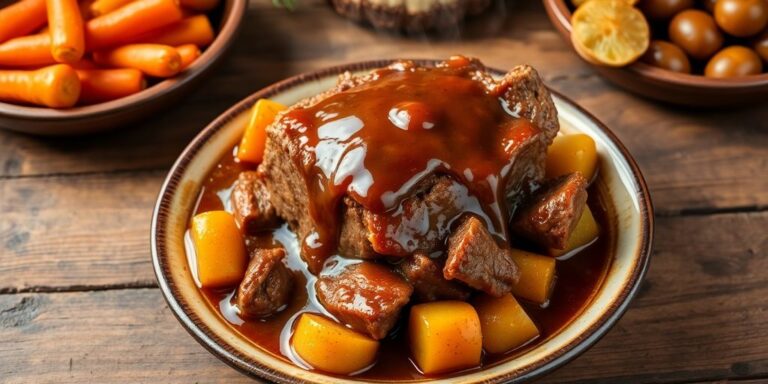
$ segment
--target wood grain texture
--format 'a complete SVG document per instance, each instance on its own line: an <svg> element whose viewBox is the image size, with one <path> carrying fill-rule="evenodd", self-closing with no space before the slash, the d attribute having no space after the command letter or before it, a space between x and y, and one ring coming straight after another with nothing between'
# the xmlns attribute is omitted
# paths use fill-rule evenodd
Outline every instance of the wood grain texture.
<svg viewBox="0 0 768 384"><path fill-rule="evenodd" d="M83 175L72 177L27 178L0 180L0 211L2 215L0 222L0 292L24 290L55 290L109 285L126 286L146 286L155 284L150 258L149 235L152 208L164 176L164 172L151 171Z"/></svg>
<svg viewBox="0 0 768 384"><path fill-rule="evenodd" d="M0 296L0 333L3 343L0 353L0 376L6 384L45 383L225 383L246 382L245 378L219 361L191 338L174 319L157 289L137 289L91 292L77 292L53 294L24 294Z"/></svg>
<svg viewBox="0 0 768 384"><path fill-rule="evenodd" d="M167 169L189 140L211 120L235 102L266 85L298 73L353 61L398 57L441 58L458 52L479 57L491 66L505 68L522 63L531 64L539 70L551 86L582 104L614 130L636 156L650 183L657 205L663 213L746 207L768 208L768 194L760 193L768 188L768 177L753 177L768 170L768 108L758 106L736 111L679 110L629 95L605 82L582 63L550 25L539 2L519 1L500 3L493 12L470 20L465 27L442 36L402 36L363 28L336 15L321 1L305 2L295 13L275 8L266 0L251 2L247 23L228 60L213 77L188 99L155 119L115 132L82 138L40 139L0 131L0 177L5 177L144 169Z"/></svg>
<svg viewBox="0 0 768 384"><path fill-rule="evenodd" d="M740 214L661 218L657 232L658 241L650 273L636 302L614 329L588 352L552 375L543 379L543 383L665 383L732 378L768 377L768 333L764 329L768 315L768 277L764 272L768 267L768 213ZM173 317L156 288L46 294L29 293L0 295L0 363L0 375L9 383L47 382L84 383L93 382L244 383L249 381L216 359L193 341Z"/></svg>

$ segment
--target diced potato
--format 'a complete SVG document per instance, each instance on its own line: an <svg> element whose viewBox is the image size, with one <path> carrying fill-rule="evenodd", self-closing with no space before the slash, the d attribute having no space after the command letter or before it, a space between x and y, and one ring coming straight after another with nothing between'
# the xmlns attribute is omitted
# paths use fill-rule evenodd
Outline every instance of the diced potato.
<svg viewBox="0 0 768 384"><path fill-rule="evenodd" d="M425 374L432 374L457 370L476 366L480 363L482 348L482 336L479 317L474 308L469 303L458 301L438 301L413 306L410 313L409 326L410 344L413 357L421 370Z"/></svg>
<svg viewBox="0 0 768 384"><path fill-rule="evenodd" d="M260 163L263 159L266 141L266 129L274 120L277 114L287 108L284 105L267 99L259 99L253 106L249 123L242 138L238 148L237 156L239 160L254 163Z"/></svg>
<svg viewBox="0 0 768 384"><path fill-rule="evenodd" d="M303 360L314 368L336 374L350 374L369 366L374 363L379 345L379 342L352 330L332 320L317 314L309 313L303 313L299 320L292 338L292 344L295 351Z"/></svg>
<svg viewBox="0 0 768 384"><path fill-rule="evenodd" d="M591 137L585 134L569 134L555 137L553 142L548 149L546 164L546 178L552 178L572 173L577 171L581 173L588 181L592 180L597 164L597 154L595 142Z"/></svg>
<svg viewBox="0 0 768 384"><path fill-rule="evenodd" d="M489 353L503 353L523 345L539 336L539 330L523 308L513 296L508 294L500 298L496 298L486 295L481 295L474 300L474 305L480 319L484 350Z"/></svg>
<svg viewBox="0 0 768 384"><path fill-rule="evenodd" d="M599 228L589 207L585 207L581 216L567 242L565 249L561 250L555 249L550 249L549 253L554 256L560 256L580 247L588 244L594 240L599 236Z"/></svg>
<svg viewBox="0 0 768 384"><path fill-rule="evenodd" d="M516 249L512 249L512 257L520 271L520 277L518 283L513 286L512 293L516 296L541 304L548 300L554 284L556 260L552 257L540 255Z"/></svg>
<svg viewBox="0 0 768 384"><path fill-rule="evenodd" d="M243 279L247 266L247 254L244 239L232 215L225 211L209 211L195 216L192 221L191 234L194 244L197 261L198 279L203 287L220 287L236 285Z"/></svg>

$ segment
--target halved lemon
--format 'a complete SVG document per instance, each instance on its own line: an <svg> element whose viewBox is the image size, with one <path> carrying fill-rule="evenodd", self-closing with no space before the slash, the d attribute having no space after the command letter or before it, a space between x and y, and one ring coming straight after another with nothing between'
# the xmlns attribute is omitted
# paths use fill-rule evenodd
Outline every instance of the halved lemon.
<svg viewBox="0 0 768 384"><path fill-rule="evenodd" d="M571 19L572 26L571 39L575 49L584 59L595 64L620 67L630 64L636 60L647 50L650 40L650 28L643 14L626 0L589 0L580 6L574 13Z"/></svg>

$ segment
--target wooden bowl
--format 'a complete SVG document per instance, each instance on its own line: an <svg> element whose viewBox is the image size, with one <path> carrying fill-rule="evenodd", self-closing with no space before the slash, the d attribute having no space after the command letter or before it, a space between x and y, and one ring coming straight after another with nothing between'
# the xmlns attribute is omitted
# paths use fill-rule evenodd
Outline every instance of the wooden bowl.
<svg viewBox="0 0 768 384"><path fill-rule="evenodd" d="M36 135L57 136L73 135L97 132L117 128L150 116L171 105L187 94L209 74L215 65L219 63L232 44L241 24L247 5L247 0L224 0L221 5L210 13L213 24L217 31L214 41L205 49L200 57L183 72L175 77L161 81L136 94L108 102L85 106L79 106L67 109L54 109L42 107L26 106L0 102L0 128Z"/></svg>
<svg viewBox="0 0 768 384"><path fill-rule="evenodd" d="M682 74L666 70L640 62L636 62L624 68L615 68L591 64L595 70L608 80L623 88L649 98L676 104L690 106L728 106L768 101L768 73L731 79L715 79L697 75ZM571 22L572 13L567 0L544 0L546 11L551 21L566 41L570 44Z"/></svg>
<svg viewBox="0 0 768 384"><path fill-rule="evenodd" d="M341 73L366 71L390 64L390 60L354 63L296 76L258 91L235 105L207 126L187 147L174 164L163 185L155 207L151 228L151 245L153 265L161 291L174 315L194 338L224 362L250 376L280 383L360 383L360 378L331 376L314 371L307 371L261 348L236 331L206 300L194 282L185 251L184 237L203 183L222 155L231 150L240 139L249 117L249 112L256 99L267 98L288 105L331 88ZM597 187L607 203L613 207L612 221L617 229L613 247L613 258L606 276L591 300L574 320L546 340L517 356L479 370L458 373L448 379L458 382L517 383L540 376L557 368L586 350L608 331L626 310L648 268L653 234L653 211L648 190L635 161L613 133L594 117L560 94L552 92L563 132L587 132L596 142L602 163ZM435 61L416 61L423 65L434 65ZM502 72L493 70L494 76L503 76Z"/></svg>

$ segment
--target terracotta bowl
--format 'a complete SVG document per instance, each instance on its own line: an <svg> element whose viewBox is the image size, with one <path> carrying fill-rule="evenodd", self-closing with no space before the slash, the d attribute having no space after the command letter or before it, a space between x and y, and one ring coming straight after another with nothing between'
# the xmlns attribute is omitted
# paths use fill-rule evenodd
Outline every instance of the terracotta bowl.
<svg viewBox="0 0 768 384"><path fill-rule="evenodd" d="M250 108L259 98L269 98L287 105L330 88L340 73L364 71L387 65L392 61L373 61L345 65L293 77L256 92L231 108L205 128L184 151L174 165L164 183L156 204L151 226L151 242L153 265L161 291L173 313L192 336L212 353L231 366L250 376L283 383L313 382L318 383L359 383L354 377L340 378L302 369L262 349L241 335L208 304L193 280L185 251L184 236L203 182L220 157L239 141L247 121ZM454 382L519 382L539 376L560 366L586 350L610 329L625 311L638 290L649 263L653 231L653 215L649 192L634 160L612 132L588 113L562 95L554 93L563 132L585 132L595 139L601 159L601 191L608 203L614 207L611 220L617 228L613 249L614 257L604 280L590 302L574 320L563 329L521 355L481 370L451 377ZM426 65L433 65L433 61L420 61Z"/></svg>
<svg viewBox="0 0 768 384"><path fill-rule="evenodd" d="M608 80L623 88L649 98L676 104L690 106L728 106L740 104L749 104L768 100L768 73L757 75L731 79L713 79L698 75L681 74L659 68L641 62L637 62L624 68L614 68L591 64L595 70ZM572 13L567 0L543 0L548 15L551 21L566 41L570 44L571 25L570 21Z"/></svg>
<svg viewBox="0 0 768 384"><path fill-rule="evenodd" d="M66 109L56 109L0 103L0 128L38 135L55 136L74 135L102 131L117 128L150 116L171 105L188 93L207 76L231 46L243 19L247 5L247 0L224 0L218 8L209 13L217 33L214 41L190 67L178 76L161 81L134 95L103 103Z"/></svg>

